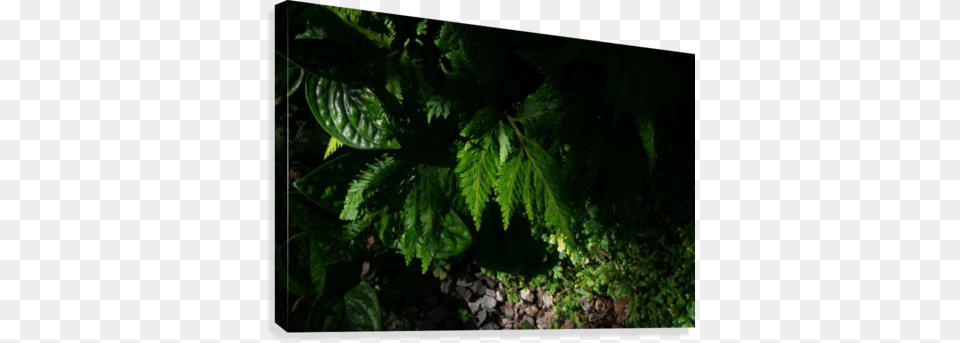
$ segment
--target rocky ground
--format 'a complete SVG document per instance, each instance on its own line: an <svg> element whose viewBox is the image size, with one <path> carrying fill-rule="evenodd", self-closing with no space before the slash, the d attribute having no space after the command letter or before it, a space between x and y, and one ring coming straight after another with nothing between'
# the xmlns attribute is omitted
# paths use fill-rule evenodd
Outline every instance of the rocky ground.
<svg viewBox="0 0 960 343"><path fill-rule="evenodd" d="M456 273L452 273L440 281L439 288L424 282L419 295L410 295L418 298L417 305L403 310L403 316L410 319L411 328L403 328L399 321L389 321L385 324L387 330L440 330L446 329L465 330L504 330L521 329L526 321L533 329L548 329L550 321L556 316L552 296L542 289L522 290L517 295L520 301L516 303L509 301L504 283L478 272L476 266L471 265ZM630 299L621 299L615 302L607 298L585 298L581 299L586 321L582 328L608 328L623 327L623 323L627 317L626 305ZM572 321L565 319L563 327L570 329L576 328ZM449 326L451 322L457 323L454 327Z"/></svg>

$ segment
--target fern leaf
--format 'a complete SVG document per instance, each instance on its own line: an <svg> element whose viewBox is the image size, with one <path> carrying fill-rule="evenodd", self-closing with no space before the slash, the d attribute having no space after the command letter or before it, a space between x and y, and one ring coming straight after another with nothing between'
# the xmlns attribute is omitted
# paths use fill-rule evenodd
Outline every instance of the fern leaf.
<svg viewBox="0 0 960 343"><path fill-rule="evenodd" d="M497 186L498 202L500 205L503 218L504 229L508 229L510 218L512 217L516 204L522 196L521 187L526 170L524 168L525 164L521 161L523 156L517 155L506 161L501 168Z"/></svg>
<svg viewBox="0 0 960 343"><path fill-rule="evenodd" d="M428 124L430 123L432 118L437 118L442 117L446 119L450 113L450 103L448 100L441 98L435 96L428 100L426 104L427 110L427 120Z"/></svg>
<svg viewBox="0 0 960 343"><path fill-rule="evenodd" d="M408 265L416 254L417 240L419 234L420 209L419 194L419 190L415 186L408 194L404 204L403 215L405 231L402 237L403 241L403 254L405 257L405 261Z"/></svg>
<svg viewBox="0 0 960 343"><path fill-rule="evenodd" d="M449 208L443 204L443 196L440 188L440 180L435 167L424 167L421 171L421 178L419 186L419 192L420 222L422 226L418 248L418 256L422 259L423 273L425 273L434 257L438 246L440 234L443 227L443 219Z"/></svg>
<svg viewBox="0 0 960 343"><path fill-rule="evenodd" d="M545 221L550 225L558 229L562 239L569 240L573 238L572 231L572 221L573 215L567 207L560 192L559 165L554 157L532 140L525 140L525 146L533 180L531 180L536 190L537 200L537 209L543 212Z"/></svg>
<svg viewBox="0 0 960 343"><path fill-rule="evenodd" d="M460 178L460 185L462 189L462 193L469 208L478 230L480 226L480 217L487 204L491 190L497 178L498 166L496 153L490 136L483 136L479 146L466 145L464 149L458 152L458 164L456 171Z"/></svg>
<svg viewBox="0 0 960 343"><path fill-rule="evenodd" d="M341 213L340 218L344 220L355 220L358 216L361 203L373 193L374 189L383 185L387 179L399 170L400 164L390 156L389 157L370 165L368 170L362 173L357 180L353 182L348 190L344 203L344 207Z"/></svg>
<svg viewBox="0 0 960 343"><path fill-rule="evenodd" d="M498 140L500 145L499 154L500 152L500 164L504 164L506 161L508 156L512 150L510 142L509 136L512 132L510 127L505 123L500 123Z"/></svg>
<svg viewBox="0 0 960 343"><path fill-rule="evenodd" d="M331 155L340 147L343 145L342 142L338 141L335 137L331 137L324 155L323 158L324 159L328 158Z"/></svg>

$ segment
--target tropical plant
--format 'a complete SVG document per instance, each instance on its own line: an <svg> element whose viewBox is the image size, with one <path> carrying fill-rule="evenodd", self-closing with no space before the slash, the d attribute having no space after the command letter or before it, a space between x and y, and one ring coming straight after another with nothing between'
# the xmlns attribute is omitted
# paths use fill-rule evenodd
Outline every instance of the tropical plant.
<svg viewBox="0 0 960 343"><path fill-rule="evenodd" d="M321 260L340 253L338 245L368 232L405 257L407 264L419 260L423 272L441 270L435 262L466 252L480 233L522 230L545 247L544 261L554 261L533 282L625 297L634 295L633 308L637 311L665 299L634 296L672 282L684 285L664 298L689 300L672 305L692 309L693 280L692 229L693 214L692 59L689 55L342 8L289 2L278 8L277 17L286 21L288 30L277 30L277 104L302 102L329 137L323 150L323 163L293 180L288 204L293 222L304 234L301 242L291 239L279 251L300 254L304 278L284 285L293 293L318 295L328 293ZM307 321L321 327L378 328L366 319L380 316L352 314L350 304L376 302L376 295L358 281L352 290L319 300L317 314ZM693 313L684 311L665 321L689 315L680 325L692 325ZM675 326L653 320L632 322L638 326ZM669 265L682 273L661 273ZM344 322L331 319L344 315L355 319ZM644 263L625 266L623 261Z"/></svg>

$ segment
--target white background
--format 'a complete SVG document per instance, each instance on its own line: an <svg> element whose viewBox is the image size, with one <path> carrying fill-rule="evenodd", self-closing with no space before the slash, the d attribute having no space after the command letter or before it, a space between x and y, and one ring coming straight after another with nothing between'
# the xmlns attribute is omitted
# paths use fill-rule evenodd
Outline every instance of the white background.
<svg viewBox="0 0 960 343"><path fill-rule="evenodd" d="M326 4L693 53L698 60L697 183L697 327L693 329L508 332L285 334L273 324L273 272L273 1L33 1L0 1L0 340L240 340L317 339L327 341L492 341L777 340L960 340L960 18L960 1L653 1L321 1Z"/></svg>

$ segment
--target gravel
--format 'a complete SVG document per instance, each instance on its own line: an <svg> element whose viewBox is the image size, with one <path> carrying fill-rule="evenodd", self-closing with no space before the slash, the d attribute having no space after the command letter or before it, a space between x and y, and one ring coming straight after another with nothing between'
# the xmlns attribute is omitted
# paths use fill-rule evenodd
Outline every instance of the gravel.
<svg viewBox="0 0 960 343"><path fill-rule="evenodd" d="M489 295L486 295L482 298L481 303L482 301L482 306L487 309L491 309L495 307L497 303L495 299Z"/></svg>

